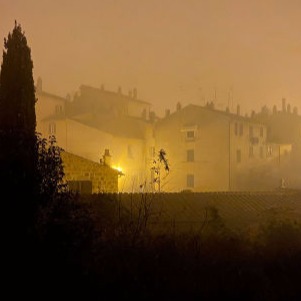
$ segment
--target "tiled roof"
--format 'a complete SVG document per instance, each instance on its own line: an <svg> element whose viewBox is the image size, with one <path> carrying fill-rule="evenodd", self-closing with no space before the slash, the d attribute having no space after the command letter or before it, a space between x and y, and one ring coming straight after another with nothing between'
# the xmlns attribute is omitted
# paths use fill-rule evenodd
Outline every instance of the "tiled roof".
<svg viewBox="0 0 301 301"><path fill-rule="evenodd" d="M227 227L234 230L239 230L257 225L272 218L288 219L301 221L301 191L272 191L270 192L229 192L187 193L174 193L152 194L143 195L136 194L126 197L126 195L121 195L122 204L128 211L132 210L137 213L140 206L146 204L150 209L149 223L156 228L167 229L173 226L179 231L192 228L199 229L205 221L211 218L208 209L212 207L216 208L219 215Z"/></svg>
<svg viewBox="0 0 301 301"><path fill-rule="evenodd" d="M87 116L84 118L80 116L75 116L71 118L76 121L82 123L86 125L100 130L106 132L115 136L130 138L139 139L144 139L144 132L147 125L146 121L144 121L138 118L130 117L126 116L118 117L107 116L99 116L95 117L91 116L87 118Z"/></svg>
<svg viewBox="0 0 301 301"><path fill-rule="evenodd" d="M39 100L39 97L40 95L43 96L54 98L57 100L59 100L63 102L66 102L67 100L67 99L53 94L43 91L39 92L38 93L37 91L36 96Z"/></svg>
<svg viewBox="0 0 301 301"><path fill-rule="evenodd" d="M104 90L86 85L81 85L80 88L82 90L90 90L95 92L103 96L114 96L114 97L118 96L120 101L124 101L129 102L127 101L134 102L144 104L151 105L150 103L139 99L128 96L124 94L119 94L115 92L111 91Z"/></svg>
<svg viewBox="0 0 301 301"><path fill-rule="evenodd" d="M162 123L169 120L173 118L179 114L185 114L185 113L190 111L202 113L208 111L206 112L211 112L214 114L222 116L229 119L230 120L237 120L258 124L263 124L263 123L259 121L252 118L239 115L233 113L215 109L210 107L202 106L191 104L189 104L183 108L170 114L168 117L162 118L161 119L159 123Z"/></svg>

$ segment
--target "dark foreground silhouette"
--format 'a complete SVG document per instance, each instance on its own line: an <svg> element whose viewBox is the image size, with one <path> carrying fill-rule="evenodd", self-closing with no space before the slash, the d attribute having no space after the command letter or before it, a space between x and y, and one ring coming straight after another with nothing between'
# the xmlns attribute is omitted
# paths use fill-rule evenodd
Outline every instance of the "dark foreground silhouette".
<svg viewBox="0 0 301 301"><path fill-rule="evenodd" d="M6 287L9 291L10 299L28 298L36 300L113 300L118 299L129 300L301 300L301 228L300 224L291 220L272 220L258 226L256 230L247 232L234 232L229 230L218 215L199 232L156 234L138 226L139 221L125 212L120 219L120 208L116 202L105 198L96 205L82 200L77 196L68 195L59 198L39 212L35 225L26 235L24 240L15 237L14 248L7 257L6 263L10 263L6 275Z"/></svg>

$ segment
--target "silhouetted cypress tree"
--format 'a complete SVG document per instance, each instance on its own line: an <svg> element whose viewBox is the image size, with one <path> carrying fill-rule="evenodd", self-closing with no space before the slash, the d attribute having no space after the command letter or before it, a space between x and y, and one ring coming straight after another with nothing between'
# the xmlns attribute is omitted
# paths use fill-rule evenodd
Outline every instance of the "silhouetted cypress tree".
<svg viewBox="0 0 301 301"><path fill-rule="evenodd" d="M37 148L35 102L36 102L33 75L33 63L31 57L31 51L27 43L27 40L21 27L16 21L13 30L4 41L3 61L1 66L0 79L0 183L2 195L6 195L6 202L10 203L9 208L16 210L16 218L31 212L38 186L37 159Z"/></svg>

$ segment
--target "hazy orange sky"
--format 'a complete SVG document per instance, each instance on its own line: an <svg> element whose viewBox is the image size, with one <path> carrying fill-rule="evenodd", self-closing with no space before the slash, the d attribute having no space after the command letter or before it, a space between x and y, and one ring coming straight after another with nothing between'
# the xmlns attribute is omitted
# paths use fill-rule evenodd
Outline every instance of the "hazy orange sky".
<svg viewBox="0 0 301 301"><path fill-rule="evenodd" d="M236 0L89 0L0 0L0 35L3 50L3 40L13 28L15 20L22 25L31 48L34 65L34 78L43 77L43 90L62 96L74 92L83 84L99 87L103 84L107 90L117 91L119 85L127 95L130 89L137 88L139 98L153 103L155 110L160 114L167 108L174 110L178 101L185 105L190 103L202 104L206 101L214 100L218 108L225 108L228 104L230 90L234 100L229 104L235 108L238 102L243 112L249 113L252 109L259 110L264 104L281 106L281 100L284 96L292 106L297 106L301 112L301 0L274 1L254 0L250 1Z"/></svg>

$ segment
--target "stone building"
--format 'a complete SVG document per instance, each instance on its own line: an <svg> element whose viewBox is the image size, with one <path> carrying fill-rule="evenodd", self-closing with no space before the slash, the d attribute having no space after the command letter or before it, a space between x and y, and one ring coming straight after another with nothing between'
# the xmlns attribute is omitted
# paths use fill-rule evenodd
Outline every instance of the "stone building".
<svg viewBox="0 0 301 301"><path fill-rule="evenodd" d="M70 190L88 194L95 193L114 193L118 192L118 178L123 175L121 172L115 169L111 168L110 163L108 160L110 157L109 150L106 150L102 161L97 163L74 154L67 152L62 151L61 155L63 162L64 169L65 175L64 179L68 184Z"/></svg>

